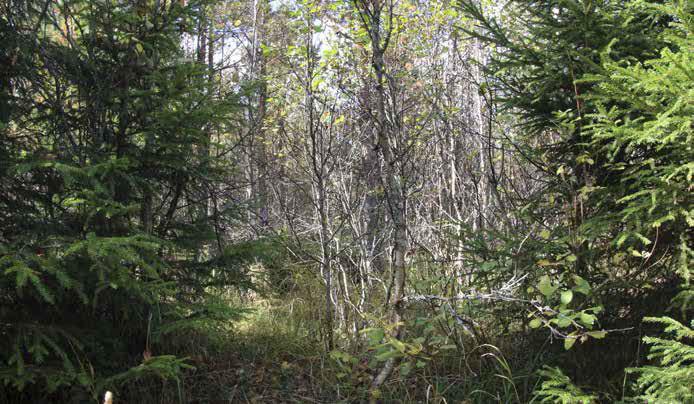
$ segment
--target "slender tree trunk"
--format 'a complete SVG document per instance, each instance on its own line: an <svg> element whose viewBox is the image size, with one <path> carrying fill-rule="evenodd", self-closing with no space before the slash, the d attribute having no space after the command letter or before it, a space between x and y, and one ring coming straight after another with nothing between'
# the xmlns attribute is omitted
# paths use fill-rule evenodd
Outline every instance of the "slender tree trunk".
<svg viewBox="0 0 694 404"><path fill-rule="evenodd" d="M403 308L401 301L404 294L406 278L406 254L408 250L408 241L406 217L407 198L405 193L402 160L395 154L403 151L399 149L400 122L389 120L388 111L389 105L386 85L391 92L390 97L394 101L396 94L391 93L397 89L393 79L388 77L386 71L385 54L390 38L390 32L386 32L382 37L382 19L383 5L380 0L374 0L370 6L364 2L357 2L365 27L369 33L372 47L372 66L375 74L376 110L376 146L384 162L382 180L389 216L393 226L391 268L392 274L392 282L389 299L387 305L390 311L390 322L394 327L390 335L395 338L401 338ZM371 388L376 389L390 376L397 362L395 357L387 360L383 367L373 379ZM393 10L385 10L390 15Z"/></svg>

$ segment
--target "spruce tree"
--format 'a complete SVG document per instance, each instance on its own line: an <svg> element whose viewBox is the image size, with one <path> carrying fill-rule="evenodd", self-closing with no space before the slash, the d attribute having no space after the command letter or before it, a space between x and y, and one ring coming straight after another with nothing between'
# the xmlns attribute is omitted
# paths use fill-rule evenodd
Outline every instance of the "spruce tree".
<svg viewBox="0 0 694 404"><path fill-rule="evenodd" d="M37 0L8 5L0 18L3 46L2 94L0 122L0 370L0 401L32 400L49 393L55 401L95 399L105 388L118 389L125 381L153 374L173 378L187 365L168 352L176 335L208 327L237 313L211 298L207 286L240 278L222 259L198 254L213 234L210 222L186 211L183 206L207 206L210 194L199 190L220 183L227 168L223 159L212 160L207 152L213 148L211 130L222 130L235 110L233 94L222 94L208 75L208 66L187 57L182 41L201 16L202 3L68 0L50 9ZM213 267L220 276L212 280Z"/></svg>
<svg viewBox="0 0 694 404"><path fill-rule="evenodd" d="M476 25L465 32L496 48L485 68L488 75L487 86L516 127L510 142L525 156L528 165L534 167L539 179L535 193L520 213L532 231L522 250L532 263L525 269L539 278L534 290L557 311L552 314L538 314L528 325L551 327L554 334L566 337L564 347L571 348L575 342L604 337L605 332L587 331L594 327L634 327L644 314L661 315L666 307L654 303L673 297L673 286L683 280L685 285L678 301L685 304L690 299L689 268L691 261L691 189L692 134L691 10L688 2L669 2L664 5L637 1L511 1L499 18L490 18L476 2L463 1L461 7ZM574 310L592 305L599 309L576 316Z"/></svg>
<svg viewBox="0 0 694 404"><path fill-rule="evenodd" d="M664 44L657 56L643 62L618 59L611 50L618 40L605 50L602 59L603 72L588 76L583 80L596 84L590 98L597 105L590 131L596 151L607 156L608 162L603 166L607 172L620 178L620 182L595 192L599 197L616 199L614 214L594 217L594 221L608 222L616 217L621 223L614 246L641 261L645 288L661 284L676 276L681 288L671 307L672 315L684 318L682 322L668 316L644 318L644 322L662 324L666 336L647 336L642 339L649 347L649 364L629 371L638 375L634 387L637 393L636 401L672 403L691 402L694 398L694 348L692 342L694 334L690 317L692 296L691 271L694 254L691 250L694 204L690 185L694 176L693 120L694 112L694 66L692 32L694 25L691 2L672 1L664 4L637 2L632 4L629 12L636 16L644 13L669 23L661 35Z"/></svg>
<svg viewBox="0 0 694 404"><path fill-rule="evenodd" d="M595 327L598 309L584 313L582 317L566 310L612 303L598 296L615 285L608 269L614 266L613 242L621 233L621 224L614 215L616 201L596 192L610 189L623 181L620 173L604 170L611 158L598 148L591 126L600 105L590 95L595 87L595 83L581 79L604 71L601 55L609 47L614 58L638 62L653 57L664 42L658 35L666 25L667 17L654 16L642 11L632 12L628 3L608 0L602 1L545 0L541 1L510 1L497 18L488 14L476 1L461 1L460 8L472 21L472 26L462 30L495 49L483 67L488 77L483 89L493 95L502 112L515 128L507 140L525 159L525 164L537 174L533 193L527 197L520 195L517 202L522 208L518 213L530 233L529 240L524 240L526 234L519 235L514 250L521 244L523 253L529 263L527 269L535 277L536 294L562 310L563 314L541 324L580 329ZM619 282L618 288L628 288L632 284ZM589 285L600 286L595 292ZM607 221L594 219L610 217Z"/></svg>

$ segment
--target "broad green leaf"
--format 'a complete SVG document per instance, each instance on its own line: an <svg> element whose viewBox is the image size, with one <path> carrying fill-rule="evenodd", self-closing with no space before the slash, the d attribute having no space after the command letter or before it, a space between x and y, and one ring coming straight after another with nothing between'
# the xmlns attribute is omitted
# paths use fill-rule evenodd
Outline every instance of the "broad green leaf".
<svg viewBox="0 0 694 404"><path fill-rule="evenodd" d="M553 285L547 275L546 275L542 277L541 277L540 281L537 286L538 290L546 297L550 297L556 290L558 286Z"/></svg>
<svg viewBox="0 0 694 404"><path fill-rule="evenodd" d="M571 335L564 339L564 346L565 350L568 350L572 348L572 347L575 343L577 339Z"/></svg>
<svg viewBox="0 0 694 404"><path fill-rule="evenodd" d="M585 295L589 295L591 291L591 289L590 285L586 280L581 277L577 275L573 275L573 279L576 284L573 288L576 292L581 293Z"/></svg>
<svg viewBox="0 0 694 404"><path fill-rule="evenodd" d="M603 339L607 334L607 332L605 331L592 331L587 333L587 335L596 339Z"/></svg>
<svg viewBox="0 0 694 404"><path fill-rule="evenodd" d="M572 324L572 320L568 317L564 316L561 316L554 320L554 321L560 328L564 328L568 327Z"/></svg>
<svg viewBox="0 0 694 404"><path fill-rule="evenodd" d="M585 312L581 312L580 317L580 322L587 326L591 326L595 323L596 317L593 315L589 314Z"/></svg>
<svg viewBox="0 0 694 404"><path fill-rule="evenodd" d="M375 359L380 362L383 362L391 358L399 357L402 356L401 352L400 352L396 350L391 350L379 354L375 356Z"/></svg>

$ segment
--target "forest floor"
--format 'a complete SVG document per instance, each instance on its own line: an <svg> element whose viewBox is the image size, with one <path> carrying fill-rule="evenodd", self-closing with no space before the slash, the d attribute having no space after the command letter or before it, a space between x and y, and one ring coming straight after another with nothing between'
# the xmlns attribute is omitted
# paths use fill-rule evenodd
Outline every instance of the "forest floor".
<svg viewBox="0 0 694 404"><path fill-rule="evenodd" d="M334 379L334 373L326 355L310 338L286 327L288 319L270 319L265 308L252 305L253 311L245 319L234 325L234 331L218 352L191 358L196 369L181 379L187 402L272 403L320 403L335 402L326 398L339 393L339 386L330 386L327 380Z"/></svg>

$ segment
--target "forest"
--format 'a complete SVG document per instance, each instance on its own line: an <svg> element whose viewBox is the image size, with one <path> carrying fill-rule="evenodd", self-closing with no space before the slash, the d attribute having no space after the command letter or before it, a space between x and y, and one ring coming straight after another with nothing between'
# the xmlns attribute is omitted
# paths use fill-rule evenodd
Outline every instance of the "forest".
<svg viewBox="0 0 694 404"><path fill-rule="evenodd" d="M694 286L691 279L694 256L694 3L690 0L125 0L0 0L0 403L684 403L694 403Z"/></svg>

